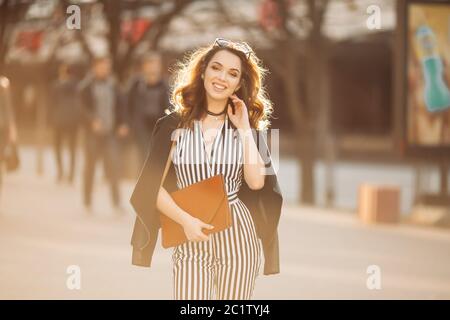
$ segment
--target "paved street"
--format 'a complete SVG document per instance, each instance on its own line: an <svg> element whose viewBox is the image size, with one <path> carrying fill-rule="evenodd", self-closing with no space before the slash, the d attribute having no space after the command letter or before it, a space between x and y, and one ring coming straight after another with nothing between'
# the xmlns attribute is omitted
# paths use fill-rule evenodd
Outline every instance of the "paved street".
<svg viewBox="0 0 450 320"><path fill-rule="evenodd" d="M74 186L64 184L56 185L53 172L47 171L45 175L40 177L35 174L33 158L26 153L21 170L6 177L0 205L0 299L34 298L41 299L171 299L171 268L170 251L162 249L158 243L151 269L131 266L131 247L129 243L133 224L134 214L127 202L133 186L133 180L122 184L122 191L127 213L121 216L113 212L110 206L107 186L103 183L101 173L96 178L96 198L93 212L89 215L81 204L81 180L77 180ZM287 203L284 209L280 227L281 274L274 276L260 276L256 286L254 299L359 299L417 299L450 299L450 232L446 230L403 225L399 226L368 226L361 224L353 213L345 211L340 212L297 206ZM372 265L379 265L381 273L381 290L369 290L366 285L367 268ZM81 290L69 290L66 285L68 275L65 270L71 265L78 265L81 271ZM48 151L45 158L47 168L53 163Z"/></svg>

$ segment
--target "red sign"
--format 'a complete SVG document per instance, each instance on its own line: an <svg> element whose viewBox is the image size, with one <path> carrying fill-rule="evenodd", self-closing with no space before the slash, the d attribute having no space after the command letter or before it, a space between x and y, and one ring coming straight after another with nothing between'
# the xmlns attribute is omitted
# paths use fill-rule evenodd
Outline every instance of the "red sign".
<svg viewBox="0 0 450 320"><path fill-rule="evenodd" d="M263 28L267 30L271 30L280 28L281 24L281 19L279 10L279 6L277 2L273 0L264 0L261 4L259 12L259 21ZM292 1L288 0L286 4L288 10L292 5Z"/></svg>
<svg viewBox="0 0 450 320"><path fill-rule="evenodd" d="M43 36L44 32L40 30L38 31L23 31L19 32L15 42L15 46L29 51L33 53L35 53L40 49L42 45Z"/></svg>
<svg viewBox="0 0 450 320"><path fill-rule="evenodd" d="M142 18L138 18L138 19L123 21L121 27L121 35L124 40L130 43L135 44L141 40L144 34L151 25L151 21L147 19Z"/></svg>

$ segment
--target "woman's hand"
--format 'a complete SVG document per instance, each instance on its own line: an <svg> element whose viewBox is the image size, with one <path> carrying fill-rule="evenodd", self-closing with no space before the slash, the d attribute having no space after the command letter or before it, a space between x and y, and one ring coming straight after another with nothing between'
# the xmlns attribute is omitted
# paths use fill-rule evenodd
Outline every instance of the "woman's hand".
<svg viewBox="0 0 450 320"><path fill-rule="evenodd" d="M228 106L228 116L236 127L243 143L244 159L244 179L251 190L258 190L263 188L265 181L265 164L261 157L255 142L249 121L248 111L244 101L240 99L234 94L230 96L235 106L235 113L233 116L231 106Z"/></svg>
<svg viewBox="0 0 450 320"><path fill-rule="evenodd" d="M188 240L193 241L205 241L209 240L209 237L202 232L203 228L211 230L215 227L206 223L197 218L190 216L182 225L185 234Z"/></svg>
<svg viewBox="0 0 450 320"><path fill-rule="evenodd" d="M230 96L230 97L235 107L235 113L233 116L231 105L228 105L228 116L229 118L236 127L238 129L250 129L250 125L249 121L248 112L247 106L245 105L244 101L237 97L236 94L234 94Z"/></svg>

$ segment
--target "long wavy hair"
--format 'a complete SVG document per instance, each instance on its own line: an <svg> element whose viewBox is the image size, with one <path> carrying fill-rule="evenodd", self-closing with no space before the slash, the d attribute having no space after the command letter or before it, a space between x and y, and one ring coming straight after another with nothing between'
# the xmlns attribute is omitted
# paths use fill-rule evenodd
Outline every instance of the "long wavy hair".
<svg viewBox="0 0 450 320"><path fill-rule="evenodd" d="M253 52L248 59L244 52L232 48L215 46L213 44L187 53L184 57L183 61L178 61L172 70L174 79L171 89L170 101L173 111L178 112L181 117L182 126L187 127L191 127L194 120L200 120L206 112L207 108L206 103L206 92L204 86L204 81L201 77L213 56L220 50L227 50L233 53L239 57L241 61L242 69L240 82L241 86L236 92L237 96L244 101L247 107L249 115L250 126L258 130L267 129L270 125L269 119L273 110L272 102L268 98L263 82L264 78L268 71L262 65L261 61Z"/></svg>

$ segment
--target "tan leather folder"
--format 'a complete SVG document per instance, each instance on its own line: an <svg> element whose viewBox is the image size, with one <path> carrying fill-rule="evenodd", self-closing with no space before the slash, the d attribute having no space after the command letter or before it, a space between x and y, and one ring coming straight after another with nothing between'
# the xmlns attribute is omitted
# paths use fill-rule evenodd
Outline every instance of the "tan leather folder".
<svg viewBox="0 0 450 320"><path fill-rule="evenodd" d="M209 230L203 229L202 231L207 235L213 233L222 231L231 226L231 214L225 187L223 174L219 174L207 179L203 180L171 193L170 194L177 205L190 214L206 223L213 225L215 229ZM165 215L160 213L160 218L162 233L162 246L165 248L173 247L188 241L186 237L182 226Z"/></svg>

